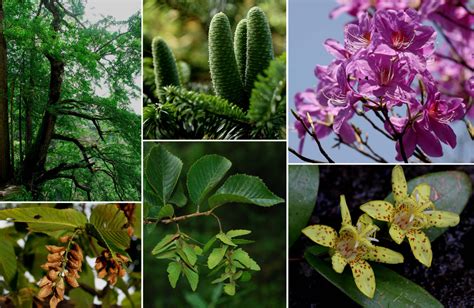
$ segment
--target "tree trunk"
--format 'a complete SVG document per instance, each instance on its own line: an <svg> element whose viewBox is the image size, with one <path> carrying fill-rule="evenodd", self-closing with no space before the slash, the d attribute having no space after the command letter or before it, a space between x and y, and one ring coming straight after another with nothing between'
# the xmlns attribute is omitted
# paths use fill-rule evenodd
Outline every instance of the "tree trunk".
<svg viewBox="0 0 474 308"><path fill-rule="evenodd" d="M9 121L10 125L10 158L11 168L14 169L14 159L15 157L14 150L14 102L15 92L16 78L14 78L11 84L10 89L10 97L9 101L10 113Z"/></svg>
<svg viewBox="0 0 474 308"><path fill-rule="evenodd" d="M34 193L36 189L36 178L40 176L45 170L45 163L55 127L57 116L49 111L50 108L58 104L60 100L65 65L62 59L57 58L57 56L49 54L44 54L50 63L50 76L48 100L45 113L44 113L40 127L36 136L35 141L27 153L23 164L22 173L22 182ZM58 33L60 30L62 15L54 0L44 0L43 5L53 14L53 19L51 24L54 32Z"/></svg>
<svg viewBox="0 0 474 308"><path fill-rule="evenodd" d="M18 99L18 131L19 151L19 165L20 165L23 159L23 149L22 144L23 140L22 131L22 105L24 100L23 99L23 82L20 82L19 92ZM23 68L21 72L24 72Z"/></svg>
<svg viewBox="0 0 474 308"><path fill-rule="evenodd" d="M0 0L0 184L4 184L11 178L12 168L11 169L10 154L9 130L8 119L8 109L7 86L7 47L4 35L4 29L3 25L4 21L3 0Z"/></svg>

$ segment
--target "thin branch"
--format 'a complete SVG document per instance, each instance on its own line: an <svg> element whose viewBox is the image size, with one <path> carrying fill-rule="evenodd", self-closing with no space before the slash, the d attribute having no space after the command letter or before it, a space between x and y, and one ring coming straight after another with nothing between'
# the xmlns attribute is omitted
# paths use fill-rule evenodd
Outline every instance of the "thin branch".
<svg viewBox="0 0 474 308"><path fill-rule="evenodd" d="M379 127L369 118L367 116L364 112L359 112L359 110L356 110L356 113L370 123L373 128L378 131L386 137L391 140L394 140L393 136L390 135L383 130Z"/></svg>
<svg viewBox="0 0 474 308"><path fill-rule="evenodd" d="M382 163L387 162L383 160L383 161L375 156L359 148L353 144L350 144L346 142L338 135L336 139L337 142L339 143L334 146L338 146L339 144L343 144L365 156L375 161L376 162Z"/></svg>
<svg viewBox="0 0 474 308"><path fill-rule="evenodd" d="M54 139L60 140L73 143L74 144L78 147L82 154L84 159L87 163L90 163L90 157L88 156L86 147L77 139L72 137L66 136L59 134L53 134L52 137ZM91 172L93 171L92 166L90 166L89 169Z"/></svg>
<svg viewBox="0 0 474 308"><path fill-rule="evenodd" d="M291 111L293 115L303 126L305 130L316 142L319 150L323 156L327 159L329 163L335 163L334 160L331 159L322 146L317 136L314 131L312 132L311 132L302 118L293 110L291 110Z"/></svg>
<svg viewBox="0 0 474 308"><path fill-rule="evenodd" d="M444 55L440 53L436 52L435 51L435 55L439 57L444 59L449 60L468 69L472 71L474 70L464 62L454 58L447 55Z"/></svg>
<svg viewBox="0 0 474 308"><path fill-rule="evenodd" d="M449 37L445 34L442 28L441 28L436 22L434 23L439 32L441 33L443 37L450 46L450 47L455 55L459 58L460 64L464 66L470 70L472 72L474 72L474 68L472 68L458 52L456 48Z"/></svg>
<svg viewBox="0 0 474 308"><path fill-rule="evenodd" d="M321 161L319 161L308 158L298 153L297 151L290 147L288 147L289 152L290 152L296 156L300 159L306 162L311 163L324 163Z"/></svg>
<svg viewBox="0 0 474 308"><path fill-rule="evenodd" d="M405 151L403 141L403 132L402 134L398 133L390 119L388 114L388 110L383 108L382 113L385 119L389 124L393 131L395 135L396 140L399 142L400 150L403 160L406 163L408 163L408 160Z"/></svg>

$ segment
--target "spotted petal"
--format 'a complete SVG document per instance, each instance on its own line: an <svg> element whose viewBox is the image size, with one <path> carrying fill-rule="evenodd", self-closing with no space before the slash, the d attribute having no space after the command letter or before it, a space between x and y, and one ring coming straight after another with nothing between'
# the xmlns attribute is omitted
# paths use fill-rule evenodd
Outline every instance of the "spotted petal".
<svg viewBox="0 0 474 308"><path fill-rule="evenodd" d="M355 282L360 291L369 298L373 298L375 290L376 285L375 278L373 270L367 261L361 259L354 263L350 263Z"/></svg>
<svg viewBox="0 0 474 308"><path fill-rule="evenodd" d="M346 259L338 252L336 251L334 255L331 257L333 269L338 273L342 273L347 263Z"/></svg>
<svg viewBox="0 0 474 308"><path fill-rule="evenodd" d="M427 237L422 231L413 229L407 232L407 237L409 241L411 249L416 259L425 266L430 267L432 260L432 254L430 241Z"/></svg>
<svg viewBox="0 0 474 308"><path fill-rule="evenodd" d="M322 225L313 225L307 227L302 230L302 234L303 233L313 241L323 246L328 247L334 247L337 237L337 232L332 228L328 226Z"/></svg>
<svg viewBox="0 0 474 308"><path fill-rule="evenodd" d="M352 223L350 213L348 209L348 208L345 197L346 196L342 195L340 197L340 207L342 219L342 224L344 224L351 225Z"/></svg>
<svg viewBox="0 0 474 308"><path fill-rule="evenodd" d="M421 211L434 206L430 199L431 189L430 185L425 183L420 183L422 184L417 185L411 194L412 199L416 201L418 210Z"/></svg>
<svg viewBox="0 0 474 308"><path fill-rule="evenodd" d="M459 222L460 218L458 214L446 211L428 211L424 212L427 218L427 227L432 227L430 226L439 227L449 227L456 226Z"/></svg>
<svg viewBox="0 0 474 308"><path fill-rule="evenodd" d="M392 239L398 244L399 244L403 241L405 237L406 231L400 228L397 224L394 223L390 225L389 233Z"/></svg>
<svg viewBox="0 0 474 308"><path fill-rule="evenodd" d="M388 202L384 201L376 200L378 201L371 201L364 204L359 208L366 213L374 219L388 222L392 220L394 208L392 204Z"/></svg>
<svg viewBox="0 0 474 308"><path fill-rule="evenodd" d="M401 201L408 196L407 191L407 184L402 167L398 165L393 168L392 173L392 190L394 197L394 198L397 203Z"/></svg>
<svg viewBox="0 0 474 308"><path fill-rule="evenodd" d="M403 255L397 252L387 248L378 246L374 246L374 248L370 249L363 258L372 261L384 263L393 264L403 263L404 260Z"/></svg>

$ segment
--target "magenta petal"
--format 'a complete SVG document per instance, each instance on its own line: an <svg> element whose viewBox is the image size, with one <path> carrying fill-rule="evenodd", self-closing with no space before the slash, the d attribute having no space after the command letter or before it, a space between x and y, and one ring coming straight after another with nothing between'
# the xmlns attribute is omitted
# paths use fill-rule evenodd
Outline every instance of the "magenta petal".
<svg viewBox="0 0 474 308"><path fill-rule="evenodd" d="M343 141L350 144L354 142L355 142L356 139L354 130L352 126L347 122L343 123L339 131L339 134Z"/></svg>
<svg viewBox="0 0 474 308"><path fill-rule="evenodd" d="M457 144L456 135L453 130L449 125L437 122L432 120L431 122L430 120L431 128L432 128L434 132L441 141L442 142L451 146L451 148L455 148Z"/></svg>
<svg viewBox="0 0 474 308"><path fill-rule="evenodd" d="M341 60L345 60L349 56L347 52L344 48L338 41L331 39L327 39L324 44L325 47L327 51L337 59Z"/></svg>
<svg viewBox="0 0 474 308"><path fill-rule="evenodd" d="M442 148L439 139L432 134L433 133L428 130L426 130L421 127L421 125L417 125L417 129L416 131L417 137L417 141L423 151L428 155L432 157L441 157L443 154Z"/></svg>
<svg viewBox="0 0 474 308"><path fill-rule="evenodd" d="M403 141L404 151L406 155L407 158L411 157L415 149L416 145L417 138L416 135L412 129L407 129L402 139ZM404 161L403 160L401 153L400 146L399 142L397 142L396 147L397 153L396 160L400 161Z"/></svg>

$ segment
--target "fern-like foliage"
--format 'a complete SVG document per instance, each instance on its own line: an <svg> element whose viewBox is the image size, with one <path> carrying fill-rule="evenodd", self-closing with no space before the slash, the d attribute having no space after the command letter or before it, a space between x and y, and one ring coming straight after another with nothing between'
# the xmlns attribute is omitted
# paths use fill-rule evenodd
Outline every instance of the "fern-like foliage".
<svg viewBox="0 0 474 308"><path fill-rule="evenodd" d="M153 106L154 110L144 109L144 116L145 121L144 128L145 137L149 138L170 139L237 139L244 138L251 133L251 128L245 113L240 108L224 99L219 97L195 92L176 87L171 86L163 88L162 93L165 98L165 103Z"/></svg>
<svg viewBox="0 0 474 308"><path fill-rule="evenodd" d="M251 120L253 127L251 135L252 138L262 138L275 139L284 138L286 133L285 129L286 123L286 54L283 54L272 61L264 73L259 75L252 91L250 101L250 106L247 117Z"/></svg>

